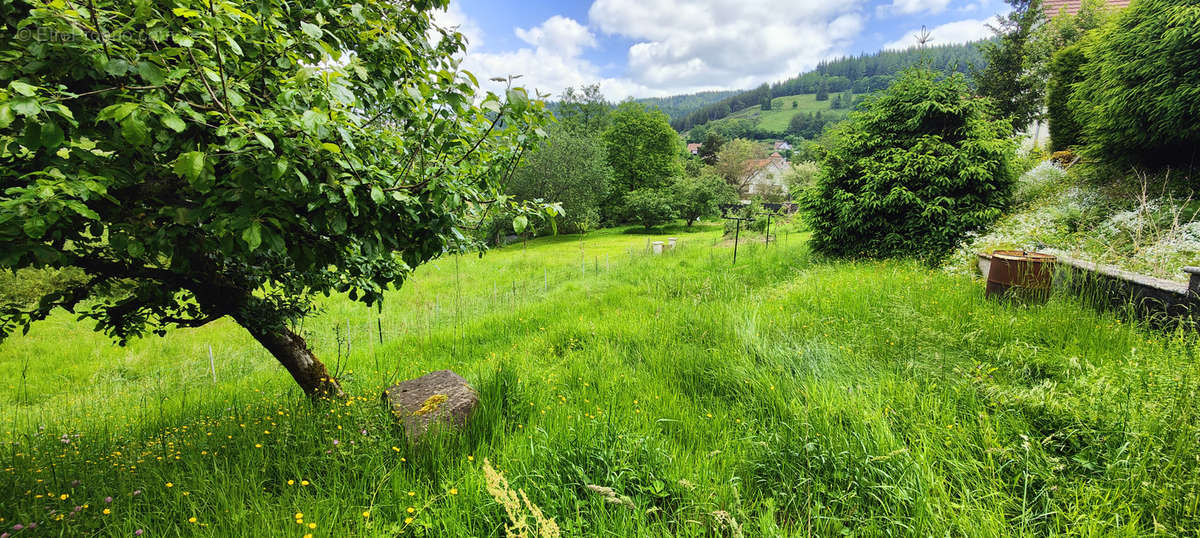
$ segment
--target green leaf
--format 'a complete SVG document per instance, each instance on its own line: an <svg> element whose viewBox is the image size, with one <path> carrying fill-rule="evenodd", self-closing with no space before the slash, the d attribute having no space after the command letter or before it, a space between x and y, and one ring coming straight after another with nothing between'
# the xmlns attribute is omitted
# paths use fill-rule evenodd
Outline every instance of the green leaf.
<svg viewBox="0 0 1200 538"><path fill-rule="evenodd" d="M41 109L40 105L35 98L28 96L18 96L10 101L10 105L13 111L25 117L32 117L37 115Z"/></svg>
<svg viewBox="0 0 1200 538"><path fill-rule="evenodd" d="M100 220L98 213L91 209L81 202L77 200L71 200L66 203L67 207L76 213L90 220Z"/></svg>
<svg viewBox="0 0 1200 538"><path fill-rule="evenodd" d="M174 171L177 175L186 180L193 185L203 172L206 156L203 152L197 151L192 151L181 154L176 160L174 166Z"/></svg>
<svg viewBox="0 0 1200 538"><path fill-rule="evenodd" d="M243 229L242 238L248 245L251 251L257 250L261 243L261 224L257 221L253 221L250 226L244 230Z"/></svg>
<svg viewBox="0 0 1200 538"><path fill-rule="evenodd" d="M128 142L135 145L142 145L149 141L149 128L139 115L129 115L121 123L121 133L123 138Z"/></svg>
<svg viewBox="0 0 1200 538"><path fill-rule="evenodd" d="M164 114L162 117L162 123L167 127L178 133L183 132L186 128L185 122L178 116L174 114Z"/></svg>
<svg viewBox="0 0 1200 538"><path fill-rule="evenodd" d="M147 83L154 85L160 85L164 83L165 79L165 74L161 68L150 62L145 61L137 63L137 72Z"/></svg>
<svg viewBox="0 0 1200 538"><path fill-rule="evenodd" d="M129 64L126 61L118 59L109 60L105 65L105 70L109 75L117 77L122 76L128 72L130 68Z"/></svg>
<svg viewBox="0 0 1200 538"><path fill-rule="evenodd" d="M269 150L274 150L274 144L272 140L268 136L264 134L259 132L255 132L254 135L257 140L266 148Z"/></svg>
<svg viewBox="0 0 1200 538"><path fill-rule="evenodd" d="M384 192L378 186L372 185L371 188L371 199L378 205L382 205L386 199Z"/></svg>
<svg viewBox="0 0 1200 538"><path fill-rule="evenodd" d="M0 104L0 128L6 128L16 119L12 109L8 103Z"/></svg>
<svg viewBox="0 0 1200 538"><path fill-rule="evenodd" d="M32 215L23 222L23 229L28 236L33 239L40 239L44 234L47 228L47 224L43 217L39 215Z"/></svg>
<svg viewBox="0 0 1200 538"><path fill-rule="evenodd" d="M528 217L524 215L519 215L513 219L513 228L516 233L519 234L523 233L528 226Z"/></svg>
<svg viewBox="0 0 1200 538"><path fill-rule="evenodd" d="M321 144L322 148L333 153L341 154L341 148L337 145L329 142L325 142Z"/></svg>
<svg viewBox="0 0 1200 538"><path fill-rule="evenodd" d="M183 47L188 48L192 47L194 43L193 39L189 36L185 34L176 34L171 37L179 46Z"/></svg>
<svg viewBox="0 0 1200 538"><path fill-rule="evenodd" d="M21 95L28 96L34 96L37 88L29 84L19 81L14 80L9 84L10 89Z"/></svg>
<svg viewBox="0 0 1200 538"><path fill-rule="evenodd" d="M59 147L62 143L64 139L64 134L61 128L53 121L47 121L41 125L41 141L43 146L49 149L54 149Z"/></svg>
<svg viewBox="0 0 1200 538"><path fill-rule="evenodd" d="M187 8L174 8L172 11L173 14L180 17L188 18L192 18L199 17L200 15L199 11L193 9Z"/></svg>
<svg viewBox="0 0 1200 538"><path fill-rule="evenodd" d="M301 28L304 33L310 37L315 40L319 40L323 36L323 32L320 27L307 22L301 22Z"/></svg>
<svg viewBox="0 0 1200 538"><path fill-rule="evenodd" d="M139 107L138 104L133 102L126 102L108 106L101 110L97 117L97 121L109 119L116 121L121 121Z"/></svg>
<svg viewBox="0 0 1200 538"><path fill-rule="evenodd" d="M300 127L310 134L316 134L317 128L325 123L325 115L315 110L310 109L303 113L300 119Z"/></svg>

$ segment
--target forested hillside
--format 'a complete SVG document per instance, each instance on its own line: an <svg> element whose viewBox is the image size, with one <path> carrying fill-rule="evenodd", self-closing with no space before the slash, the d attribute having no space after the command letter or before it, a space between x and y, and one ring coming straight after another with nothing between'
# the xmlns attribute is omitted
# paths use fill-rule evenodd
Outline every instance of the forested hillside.
<svg viewBox="0 0 1200 538"><path fill-rule="evenodd" d="M635 102L659 108L663 112L673 121L683 118L695 111L706 106L742 92L742 90L730 90L726 91L711 91L657 98L647 98L635 99Z"/></svg>
<svg viewBox="0 0 1200 538"><path fill-rule="evenodd" d="M800 94L833 93L851 90L857 95L886 88L898 72L926 59L932 68L944 72L968 72L970 65L982 69L984 62L979 46L981 41L967 44L926 47L923 51L914 48L903 51L888 50L820 63L814 70L774 84L764 84L754 89L735 94L698 109L682 118L672 117L672 125L676 130L683 131L712 120L720 119L745 108L762 104L775 97Z"/></svg>

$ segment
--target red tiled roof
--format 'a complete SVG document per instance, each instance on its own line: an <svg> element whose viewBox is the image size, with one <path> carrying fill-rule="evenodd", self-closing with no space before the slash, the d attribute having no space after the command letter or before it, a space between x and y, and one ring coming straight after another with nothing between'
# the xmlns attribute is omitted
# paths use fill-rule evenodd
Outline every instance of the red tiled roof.
<svg viewBox="0 0 1200 538"><path fill-rule="evenodd" d="M751 174L764 168L773 162L783 162L782 155L775 153L768 158L762 159L755 159L747 161L746 164L747 173Z"/></svg>
<svg viewBox="0 0 1200 538"><path fill-rule="evenodd" d="M1055 17L1065 10L1065 13L1071 15L1078 14L1083 0L1043 0L1043 4L1047 17ZM1126 7L1130 4L1130 0L1105 0L1105 4L1109 7L1118 9Z"/></svg>

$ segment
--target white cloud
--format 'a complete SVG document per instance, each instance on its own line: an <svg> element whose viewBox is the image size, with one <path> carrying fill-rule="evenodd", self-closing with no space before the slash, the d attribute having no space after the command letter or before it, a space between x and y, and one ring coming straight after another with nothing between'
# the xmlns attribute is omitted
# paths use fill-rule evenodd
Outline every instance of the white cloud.
<svg viewBox="0 0 1200 538"><path fill-rule="evenodd" d="M856 0L833 2L826 0L801 0L788 3L748 2L741 0L595 0L589 11L590 22L604 32L632 39L636 42L628 51L628 79L637 84L680 91L687 88L744 88L794 75L816 65L819 61L836 53L862 29L864 21Z"/></svg>
<svg viewBox="0 0 1200 538"><path fill-rule="evenodd" d="M600 82L604 93L611 98L652 93L651 89L630 84L626 81L615 79L604 79L599 68L581 56L584 50L597 46L596 36L583 25L572 19L556 15L535 27L514 29L515 36L531 46L499 53L477 52L477 47L469 46L462 66L475 74L484 88L499 92L506 84L489 80L493 78L506 78L511 75L521 75L515 84L545 94L558 96L567 86L578 86Z"/></svg>
<svg viewBox="0 0 1200 538"><path fill-rule="evenodd" d="M585 27L572 19L556 15L545 21L541 26L528 29L516 28L515 33L521 40L540 49L545 49L567 57L578 56L584 48L595 47L597 43L594 35Z"/></svg>
<svg viewBox="0 0 1200 538"><path fill-rule="evenodd" d="M738 0L594 0L587 24L557 15L532 28L515 28L514 35L529 46L506 52L481 52L482 34L453 1L446 15L438 17L439 22L457 24L470 41L463 64L490 90L503 87L486 79L520 73L519 84L558 96L566 86L600 83L602 92L611 99L665 95L715 89L741 89L790 77L815 66L820 60L838 55L863 28L865 20L859 5L865 0L795 0L784 5ZM584 53L598 45L597 31L634 41L627 52L627 71L618 77L605 77L602 69L584 57Z"/></svg>
<svg viewBox="0 0 1200 538"><path fill-rule="evenodd" d="M927 12L932 13L939 13L945 10L951 0L893 0L891 4L887 6L881 6L878 10L882 13L888 13L908 15Z"/></svg>
<svg viewBox="0 0 1200 538"><path fill-rule="evenodd" d="M473 48L482 46L484 34L481 28L463 12L461 8L457 2L451 2L446 11L438 10L434 10L433 15L433 19L435 23L444 28L451 29L457 29L467 40L469 47Z"/></svg>
<svg viewBox="0 0 1200 538"><path fill-rule="evenodd" d="M947 23L933 28L929 30L929 45L932 46L970 42L991 37L993 34L988 25L998 25L998 20L994 17L986 20L969 19ZM917 46L916 35L920 34L921 29L912 29L902 37L883 46L884 49L901 50Z"/></svg>

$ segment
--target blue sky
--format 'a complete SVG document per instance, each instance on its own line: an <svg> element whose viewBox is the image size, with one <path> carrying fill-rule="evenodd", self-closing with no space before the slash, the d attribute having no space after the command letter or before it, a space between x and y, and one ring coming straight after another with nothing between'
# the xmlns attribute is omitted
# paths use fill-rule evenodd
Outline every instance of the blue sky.
<svg viewBox="0 0 1200 538"><path fill-rule="evenodd" d="M521 84L556 96L566 87L598 82L609 99L668 95L715 89L741 89L786 78L810 69L823 59L912 45L912 35L924 25L932 31L932 44L964 42L990 35L985 22L1007 8L1003 0L600 0L553 1L452 0L449 10L436 16L442 25L458 27L470 41L463 65L482 79L521 73Z"/></svg>

